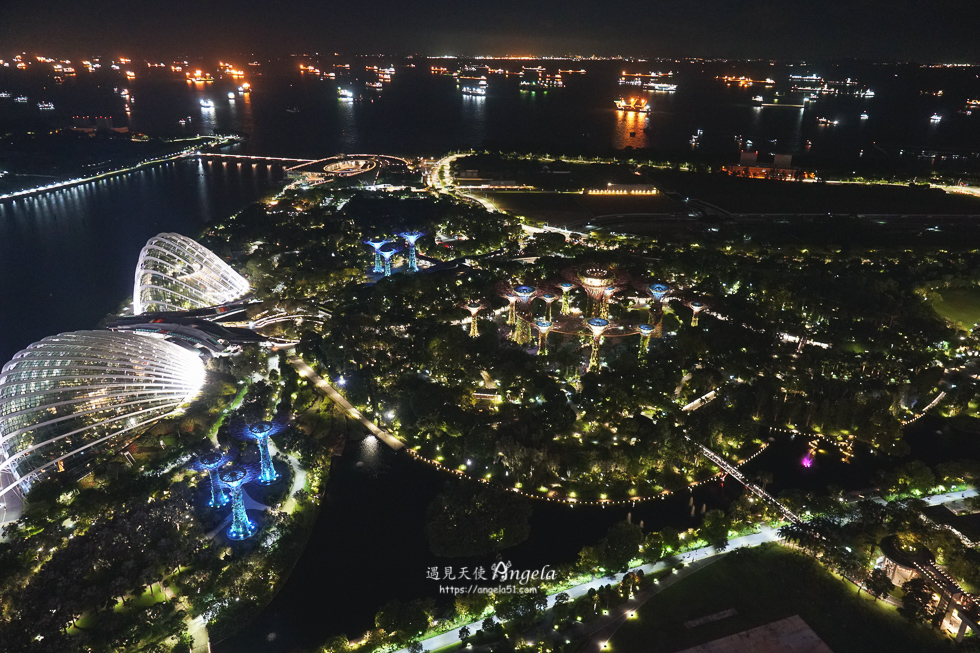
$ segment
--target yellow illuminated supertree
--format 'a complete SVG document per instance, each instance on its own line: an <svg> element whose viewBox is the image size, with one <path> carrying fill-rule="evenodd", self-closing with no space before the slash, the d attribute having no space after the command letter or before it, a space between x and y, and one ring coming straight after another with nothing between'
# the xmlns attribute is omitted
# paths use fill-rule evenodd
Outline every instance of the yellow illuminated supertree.
<svg viewBox="0 0 980 653"><path fill-rule="evenodd" d="M534 324L537 326L539 335L539 341L538 354L547 353L547 336L553 324L550 320L539 320Z"/></svg>
<svg viewBox="0 0 980 653"><path fill-rule="evenodd" d="M589 318L586 323L592 334L593 338L593 346L587 371L592 371L598 367L599 358L598 355L600 342L603 332L609 327L610 323L608 320L601 318Z"/></svg>
<svg viewBox="0 0 980 653"><path fill-rule="evenodd" d="M698 324L698 315L700 311L704 309L705 305L699 301L692 301L689 305L693 312L691 324L692 327L696 327Z"/></svg>
<svg viewBox="0 0 980 653"><path fill-rule="evenodd" d="M644 358L648 349L651 336L655 330L655 326L648 324L643 324L638 327L641 338L640 340L639 357Z"/></svg>
<svg viewBox="0 0 980 653"><path fill-rule="evenodd" d="M562 293L561 304L561 315L569 315L570 309L569 292L576 286L573 283L567 281L556 284Z"/></svg>
<svg viewBox="0 0 980 653"><path fill-rule="evenodd" d="M547 305L547 320L551 321L552 317L552 303L558 299L558 296L552 293L546 293L541 296Z"/></svg>
<svg viewBox="0 0 980 653"><path fill-rule="evenodd" d="M471 302L465 306L471 312L471 319L469 335L474 338L478 336L478 324L476 316L484 307L482 303L476 302Z"/></svg>

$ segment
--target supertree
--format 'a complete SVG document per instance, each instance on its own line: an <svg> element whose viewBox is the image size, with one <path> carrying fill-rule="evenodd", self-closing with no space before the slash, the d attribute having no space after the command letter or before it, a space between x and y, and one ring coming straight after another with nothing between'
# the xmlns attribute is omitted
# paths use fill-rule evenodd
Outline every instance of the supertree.
<svg viewBox="0 0 980 653"><path fill-rule="evenodd" d="M569 315L570 309L569 292L576 286L573 283L566 281L556 284L562 293L561 310L561 315Z"/></svg>
<svg viewBox="0 0 980 653"><path fill-rule="evenodd" d="M648 289L649 294L659 303L670 290L668 285L661 283L656 283L649 286Z"/></svg>
<svg viewBox="0 0 980 653"><path fill-rule="evenodd" d="M409 253L409 272L417 272L418 270L416 255L416 241L424 235L424 232L412 231L408 231L397 234L407 241Z"/></svg>
<svg viewBox="0 0 980 653"><path fill-rule="evenodd" d="M705 305L699 301L692 301L689 305L693 312L691 324L692 327L696 327L698 324L698 315L700 311L704 309Z"/></svg>
<svg viewBox="0 0 980 653"><path fill-rule="evenodd" d="M382 251L381 254L384 260L384 269L383 267L384 276L391 276L392 272L391 265L391 258L397 253L402 250L398 249L390 250Z"/></svg>
<svg viewBox="0 0 980 653"><path fill-rule="evenodd" d="M381 248L392 241L388 240L379 240L375 241L369 240L364 240L363 243L373 248L375 253L375 258L373 271L375 274L379 274L383 272L384 268L382 263Z"/></svg>
<svg viewBox="0 0 980 653"><path fill-rule="evenodd" d="M211 498L209 504L212 507L221 507L226 506L229 500L220 486L218 476L217 470L225 464L230 458L220 451L212 451L203 455L198 458L198 465L206 471L209 479L211 494Z"/></svg>
<svg viewBox="0 0 980 653"><path fill-rule="evenodd" d="M471 302L466 305L466 307L471 314L471 319L469 335L474 338L478 336L477 314L485 307L481 302Z"/></svg>
<svg viewBox="0 0 980 653"><path fill-rule="evenodd" d="M547 320L551 321L552 317L552 306L553 302L557 300L558 296L552 293L546 293L541 296L547 305Z"/></svg>
<svg viewBox="0 0 980 653"><path fill-rule="evenodd" d="M516 303L519 298L512 287L511 284L505 281L501 281L496 284L496 291L498 295L506 299L509 303L509 307L508 316L506 322L507 326L516 324Z"/></svg>
<svg viewBox="0 0 980 653"><path fill-rule="evenodd" d="M547 353L547 336L549 331L553 325L552 321L542 319L534 322L538 329L539 337L539 341L538 354Z"/></svg>
<svg viewBox="0 0 980 653"><path fill-rule="evenodd" d="M265 486L276 482L279 478L279 474L275 471L268 448L269 442L269 437L275 432L273 423L266 421L262 421L249 425L242 430L242 434L246 439L250 439L256 442L260 455L261 471L257 481Z"/></svg>
<svg viewBox="0 0 980 653"><path fill-rule="evenodd" d="M641 337L640 342L639 357L643 358L647 351L650 339L655 330L655 326L648 324L643 324L638 327Z"/></svg>
<svg viewBox="0 0 980 653"><path fill-rule="evenodd" d="M233 521L227 532L229 538L235 540L242 540L250 537L256 532L256 525L248 519L244 504L244 495L241 487L248 475L244 469L237 467L220 472L219 477L222 482L232 489L232 507Z"/></svg>
<svg viewBox="0 0 980 653"><path fill-rule="evenodd" d="M616 286L609 286L602 292L602 301L599 316L604 319L608 319L609 315L609 305L613 295L620 289Z"/></svg>
<svg viewBox="0 0 980 653"><path fill-rule="evenodd" d="M603 305L607 299L606 292L609 287L619 288L629 283L629 275L617 268L597 266L593 264L577 268L570 268L563 270L562 275L569 281L575 282L585 290L591 301L591 308L590 313L592 317L598 317L604 309Z"/></svg>
<svg viewBox="0 0 980 653"><path fill-rule="evenodd" d="M539 292L536 288L526 285L521 285L514 288L514 292L517 296L520 309L530 319L531 317L529 309L530 303ZM518 322L515 332L515 340L522 344L526 343L531 336L530 327L529 323L522 320Z"/></svg>
<svg viewBox="0 0 980 653"><path fill-rule="evenodd" d="M603 333L610 324L608 320L601 318L589 318L586 323L592 333L593 339L593 346L587 371L591 371L598 367L598 363L599 359L598 354L600 342Z"/></svg>

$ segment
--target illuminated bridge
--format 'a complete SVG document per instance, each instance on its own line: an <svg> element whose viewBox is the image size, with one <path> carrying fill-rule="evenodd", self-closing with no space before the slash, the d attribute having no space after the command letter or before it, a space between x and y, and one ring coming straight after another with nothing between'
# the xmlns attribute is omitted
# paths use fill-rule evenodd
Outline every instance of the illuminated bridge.
<svg viewBox="0 0 980 653"><path fill-rule="evenodd" d="M748 490L778 510L785 519L793 523L802 523L802 519L756 484L750 481L741 473L739 469L726 461L720 456L705 446L693 441L689 436L685 435L686 439L698 446L709 460L722 470L744 486Z"/></svg>

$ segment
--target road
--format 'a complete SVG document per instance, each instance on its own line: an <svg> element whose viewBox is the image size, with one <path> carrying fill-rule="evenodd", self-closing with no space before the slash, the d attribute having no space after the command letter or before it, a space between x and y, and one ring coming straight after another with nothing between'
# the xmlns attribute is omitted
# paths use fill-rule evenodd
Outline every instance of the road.
<svg viewBox="0 0 980 653"><path fill-rule="evenodd" d="M320 392L331 399L352 417L360 422L374 435L394 450L402 449L405 445L390 433L381 429L373 422L366 418L354 407L331 385L321 377L304 361L296 355L287 359L299 375L311 381Z"/></svg>

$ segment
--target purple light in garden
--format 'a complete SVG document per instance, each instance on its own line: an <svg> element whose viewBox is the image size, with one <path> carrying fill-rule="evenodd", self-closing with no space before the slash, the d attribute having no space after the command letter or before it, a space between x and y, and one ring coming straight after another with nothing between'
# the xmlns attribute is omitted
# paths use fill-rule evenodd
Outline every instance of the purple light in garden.
<svg viewBox="0 0 980 653"><path fill-rule="evenodd" d="M808 453L801 459L801 464L806 468L811 468L814 462L814 459L812 453Z"/></svg>

